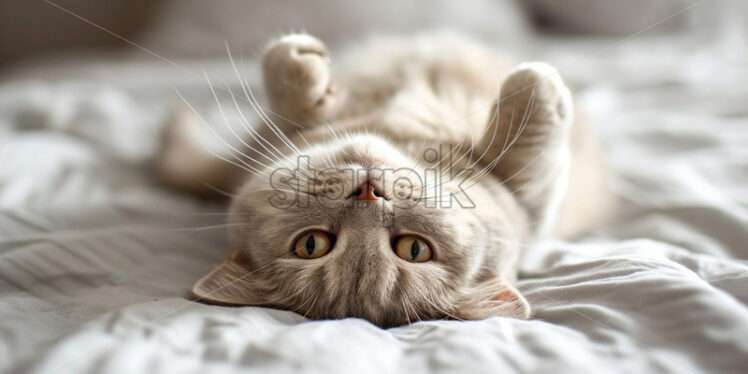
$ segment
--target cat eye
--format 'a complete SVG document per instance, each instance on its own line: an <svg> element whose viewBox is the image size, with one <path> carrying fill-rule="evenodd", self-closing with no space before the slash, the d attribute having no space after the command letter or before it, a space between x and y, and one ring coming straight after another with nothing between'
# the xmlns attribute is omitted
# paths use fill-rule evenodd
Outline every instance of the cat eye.
<svg viewBox="0 0 748 374"><path fill-rule="evenodd" d="M312 231L304 234L294 243L294 251L297 256L306 259L312 259L320 257L328 253L332 246L332 238L330 234L322 231Z"/></svg>
<svg viewBox="0 0 748 374"><path fill-rule="evenodd" d="M433 256L431 248L426 241L415 235L407 235L396 238L394 245L394 249L399 257L405 260L413 262L423 262L431 260Z"/></svg>

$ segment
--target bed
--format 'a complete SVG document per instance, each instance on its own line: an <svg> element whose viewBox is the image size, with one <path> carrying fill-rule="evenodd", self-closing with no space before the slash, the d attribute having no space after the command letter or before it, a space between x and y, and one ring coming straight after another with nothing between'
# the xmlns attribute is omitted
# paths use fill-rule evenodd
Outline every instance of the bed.
<svg viewBox="0 0 748 374"><path fill-rule="evenodd" d="M607 160L615 173L614 185L621 209L611 221L585 236L568 241L544 241L528 250L521 264L519 287L533 307L534 318L526 321L498 317L479 321L427 321L384 330L362 320L310 321L295 313L257 307L224 307L191 302L186 296L192 284L228 255L222 203L200 200L165 189L154 180L151 170L164 120L183 97L221 126L220 113L203 75L203 68L214 84L234 85L235 77L225 58L162 60L147 53L120 53L61 57L4 73L0 87L0 373L224 373L228 372L313 373L505 373L510 372L743 373L748 371L748 100L748 34L738 28L664 36L621 39L541 38L516 52L533 59L553 62L575 92L577 103L599 132ZM249 81L259 88L256 62L248 56L242 63Z"/></svg>

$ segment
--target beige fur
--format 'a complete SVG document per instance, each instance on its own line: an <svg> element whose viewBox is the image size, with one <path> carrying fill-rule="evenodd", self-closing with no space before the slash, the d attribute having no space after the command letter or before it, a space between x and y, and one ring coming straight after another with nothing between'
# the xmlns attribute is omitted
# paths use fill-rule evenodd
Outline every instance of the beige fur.
<svg viewBox="0 0 748 374"><path fill-rule="evenodd" d="M405 38L379 38L347 51L333 70L325 44L308 35L292 34L270 43L263 60L263 73L270 109L244 155L235 155L232 163L212 161L178 162L190 142L177 140L167 143L159 168L164 179L183 188L190 188L189 180L206 180L224 186L242 177L229 211L231 255L227 261L197 283L192 291L201 300L234 305L261 305L293 310L312 318L362 317L385 327L420 319L448 318L473 319L499 315L528 319L531 308L513 285L520 251L538 236L577 234L602 217L608 206L594 144L586 130L574 120L571 96L557 72L545 63L527 63L513 69L493 50L451 34L426 34ZM328 254L314 259L301 259L292 253L293 239L312 228L330 232L336 240ZM432 244L435 259L421 264L399 259L392 249L392 238L404 234L417 234ZM287 182L299 156L307 156L311 168L325 173L313 175L307 172L294 183ZM353 198L365 177L381 196L377 201L359 201ZM458 177L429 183L426 170L439 166L438 175ZM172 134L189 132L189 120L174 121ZM446 205L451 193L475 206ZM411 178L415 172L422 182L411 186L402 178ZM427 159L427 149L442 150L438 158ZM302 203L287 204L298 195ZM471 177L460 188L463 174ZM195 150L195 158L208 156Z"/></svg>

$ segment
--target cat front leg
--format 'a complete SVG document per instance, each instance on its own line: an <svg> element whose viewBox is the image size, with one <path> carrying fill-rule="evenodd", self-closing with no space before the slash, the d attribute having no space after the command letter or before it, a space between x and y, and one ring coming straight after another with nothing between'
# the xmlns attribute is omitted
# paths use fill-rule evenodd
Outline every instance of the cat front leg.
<svg viewBox="0 0 748 374"><path fill-rule="evenodd" d="M289 34L273 42L266 51L263 58L263 76L265 89L273 112L269 113L274 122L286 122L297 127L306 127L323 121L330 116L341 100L341 93L333 82L329 52L324 43L312 36L305 34Z"/></svg>
<svg viewBox="0 0 748 374"><path fill-rule="evenodd" d="M535 62L520 65L502 84L500 97L494 105L486 131L479 143L479 154L484 154L483 161L501 181L503 185L515 195L528 211L536 233L540 236L551 234L555 226L556 217L568 185L569 157L569 136L573 118L573 107L570 93L557 72L551 65Z"/></svg>

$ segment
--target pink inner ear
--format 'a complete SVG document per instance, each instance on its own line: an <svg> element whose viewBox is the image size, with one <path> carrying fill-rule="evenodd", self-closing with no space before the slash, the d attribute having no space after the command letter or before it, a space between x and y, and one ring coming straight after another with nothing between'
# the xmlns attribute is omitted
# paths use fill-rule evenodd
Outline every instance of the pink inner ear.
<svg viewBox="0 0 748 374"><path fill-rule="evenodd" d="M496 316L503 316L524 319L530 318L530 309L529 305L519 292L519 291L512 286L501 275L483 282L465 291L462 298L455 303L454 315L460 318L470 320L481 319Z"/></svg>
<svg viewBox="0 0 748 374"><path fill-rule="evenodd" d="M491 298L491 300L496 301L505 301L510 299L512 300L516 300L516 296L514 294L511 290L507 290L498 294Z"/></svg>

